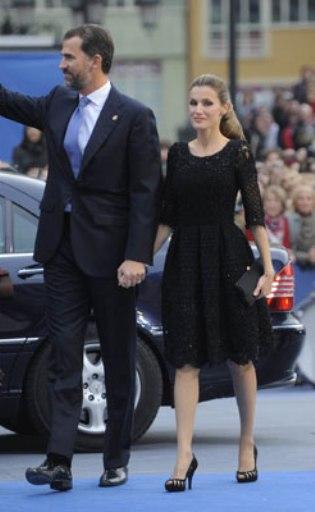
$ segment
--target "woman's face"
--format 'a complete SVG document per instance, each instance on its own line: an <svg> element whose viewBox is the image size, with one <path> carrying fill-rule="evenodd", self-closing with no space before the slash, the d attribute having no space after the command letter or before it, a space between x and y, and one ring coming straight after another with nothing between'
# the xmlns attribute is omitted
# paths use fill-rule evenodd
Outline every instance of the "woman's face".
<svg viewBox="0 0 315 512"><path fill-rule="evenodd" d="M221 104L216 91L211 86L195 86L190 90L189 99L189 113L192 125L197 130L204 130L216 128L219 128L222 115L228 110L228 105Z"/></svg>
<svg viewBox="0 0 315 512"><path fill-rule="evenodd" d="M295 200L295 208L297 212L304 216L309 215L313 212L314 206L314 198L313 194L309 191L305 190L306 191L301 191L298 195Z"/></svg>
<svg viewBox="0 0 315 512"><path fill-rule="evenodd" d="M41 138L41 136L42 132L39 130L35 128L31 127L27 127L26 132L26 133L28 140L34 143L38 142Z"/></svg>
<svg viewBox="0 0 315 512"><path fill-rule="evenodd" d="M298 162L304 162L307 158L307 152L306 148L299 148L296 152L296 158Z"/></svg>
<svg viewBox="0 0 315 512"><path fill-rule="evenodd" d="M264 201L264 207L265 213L271 217L277 217L281 214L283 209L281 200L273 193L270 192L265 196Z"/></svg>
<svg viewBox="0 0 315 512"><path fill-rule="evenodd" d="M266 163L272 164L276 162L282 162L281 158L279 156L278 152L274 151L273 151L269 153L265 160Z"/></svg>
<svg viewBox="0 0 315 512"><path fill-rule="evenodd" d="M300 174L296 171L290 170L288 169L286 173L285 173L281 182L281 184L285 190L289 193L291 192L298 186L302 179Z"/></svg>

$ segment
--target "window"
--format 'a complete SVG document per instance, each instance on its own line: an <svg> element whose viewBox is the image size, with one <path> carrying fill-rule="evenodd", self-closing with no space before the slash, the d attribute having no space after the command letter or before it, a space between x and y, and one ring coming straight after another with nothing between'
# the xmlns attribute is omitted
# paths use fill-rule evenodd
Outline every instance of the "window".
<svg viewBox="0 0 315 512"><path fill-rule="evenodd" d="M111 71L111 75L113 83L117 84L120 90L151 107L156 114L158 123L160 120L160 116L163 110L161 93L162 87L161 66L159 61L148 61L116 61Z"/></svg>
<svg viewBox="0 0 315 512"><path fill-rule="evenodd" d="M35 0L13 0L12 2L12 6L15 8L35 7Z"/></svg>
<svg viewBox="0 0 315 512"><path fill-rule="evenodd" d="M249 4L249 22L252 23L259 23L260 21L261 16L260 11L260 4L259 0L255 0L257 1L251 1Z"/></svg>
<svg viewBox="0 0 315 512"><path fill-rule="evenodd" d="M0 254L6 253L5 252L5 212L4 201L0 196Z"/></svg>
<svg viewBox="0 0 315 512"><path fill-rule="evenodd" d="M315 20L315 0L270 0L271 4L271 15L273 23L280 23L296 25L298 23L313 23Z"/></svg>
<svg viewBox="0 0 315 512"><path fill-rule="evenodd" d="M314 24L315 20L315 0L234 0L237 24L237 44L239 56L242 58L252 57L252 58L265 56L267 51L268 35L268 28L270 23L279 24L283 24L295 27L299 24ZM206 25L205 49L206 55L214 59L222 59L227 57L229 37L229 4L228 0L203 0L204 4L204 18Z"/></svg>
<svg viewBox="0 0 315 512"><path fill-rule="evenodd" d="M294 22L299 21L299 6L297 1L295 0L290 0L289 3L289 18L290 22Z"/></svg>
<svg viewBox="0 0 315 512"><path fill-rule="evenodd" d="M237 25L237 40L238 50L241 57L255 57L264 56L266 52L266 43L265 16L266 4L265 0L235 0L235 5ZM208 11L207 22L208 32L206 52L213 58L226 58L229 38L229 3L225 0L205 0Z"/></svg>
<svg viewBox="0 0 315 512"><path fill-rule="evenodd" d="M279 22L281 19L281 0L273 0L272 3L272 18L274 22Z"/></svg>
<svg viewBox="0 0 315 512"><path fill-rule="evenodd" d="M212 4L211 19L212 24L218 24L222 23L222 9L221 0L213 0Z"/></svg>
<svg viewBox="0 0 315 512"><path fill-rule="evenodd" d="M35 239L37 228L37 219L27 211L20 207L15 204L12 204L13 230L13 247L14 253L33 253Z"/></svg>

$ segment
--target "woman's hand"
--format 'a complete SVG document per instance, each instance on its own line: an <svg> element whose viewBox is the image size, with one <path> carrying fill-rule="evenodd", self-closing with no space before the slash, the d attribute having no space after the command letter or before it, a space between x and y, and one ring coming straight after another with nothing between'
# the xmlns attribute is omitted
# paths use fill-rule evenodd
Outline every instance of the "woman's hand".
<svg viewBox="0 0 315 512"><path fill-rule="evenodd" d="M131 260L125 260L120 266L117 271L118 285L124 288L128 288L133 287L141 283L145 279L146 275L146 267L144 263Z"/></svg>
<svg viewBox="0 0 315 512"><path fill-rule="evenodd" d="M265 297L269 295L271 293L272 285L275 275L275 274L276 273L273 271L265 273L260 277L253 294L256 297Z"/></svg>

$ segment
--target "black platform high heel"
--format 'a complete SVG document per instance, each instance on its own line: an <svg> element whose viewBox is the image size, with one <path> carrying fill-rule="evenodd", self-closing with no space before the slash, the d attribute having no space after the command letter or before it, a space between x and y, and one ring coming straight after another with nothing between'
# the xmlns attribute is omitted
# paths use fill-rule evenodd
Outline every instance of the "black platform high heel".
<svg viewBox="0 0 315 512"><path fill-rule="evenodd" d="M186 490L186 478L188 481L188 489L191 490L192 486L192 480L194 473L196 470L198 466L198 462L194 454L191 462L186 473L186 475L184 479L180 479L174 478L168 479L165 483L165 487L166 491L171 492L181 492Z"/></svg>
<svg viewBox="0 0 315 512"><path fill-rule="evenodd" d="M254 461L255 465L253 470L247 471L237 471L236 474L236 478L238 483L246 483L255 482L258 478L257 463L258 451L255 445L254 445L253 449L254 455Z"/></svg>

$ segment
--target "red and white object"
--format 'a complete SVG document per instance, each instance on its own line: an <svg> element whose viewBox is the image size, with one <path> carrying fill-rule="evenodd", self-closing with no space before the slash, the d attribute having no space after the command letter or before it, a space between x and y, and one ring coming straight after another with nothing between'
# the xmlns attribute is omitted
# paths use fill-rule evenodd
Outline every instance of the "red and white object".
<svg viewBox="0 0 315 512"><path fill-rule="evenodd" d="M267 302L269 307L272 312L287 312L292 310L294 305L294 270L292 265L290 262L282 268L276 275L272 284L272 289L271 293L267 297Z"/></svg>

